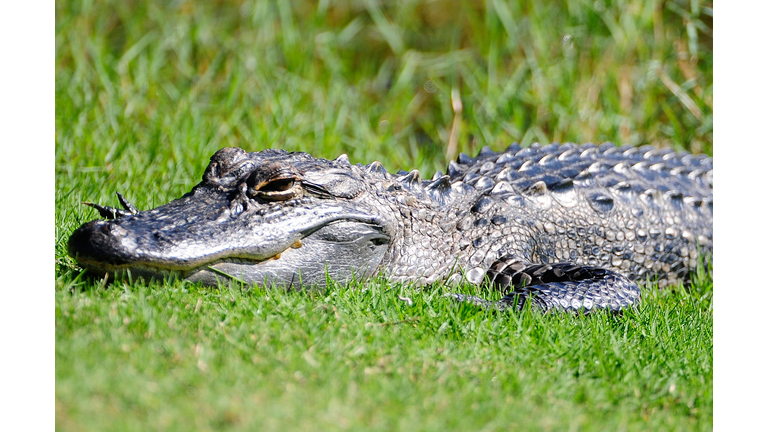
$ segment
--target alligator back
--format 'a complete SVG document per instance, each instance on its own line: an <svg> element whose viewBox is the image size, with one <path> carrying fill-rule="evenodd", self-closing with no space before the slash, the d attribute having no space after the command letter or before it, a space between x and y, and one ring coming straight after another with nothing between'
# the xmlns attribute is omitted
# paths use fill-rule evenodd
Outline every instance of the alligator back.
<svg viewBox="0 0 768 432"><path fill-rule="evenodd" d="M521 149L516 143L500 154L485 148L475 159L462 155L449 165L448 173L453 183L460 182L472 186L479 194L472 206L473 212L460 217L469 217L477 228L469 228L468 238L485 238L470 246L466 262L470 272L474 268L476 278L484 274L494 261L506 255L525 263L539 264L566 262L597 266L618 271L633 281L649 279L657 280L662 286L686 280L691 270L711 255L713 235L712 159L703 155L693 155L650 147L617 147L610 142L599 146L591 144L537 145ZM470 250L478 243L490 244L485 250Z"/></svg>

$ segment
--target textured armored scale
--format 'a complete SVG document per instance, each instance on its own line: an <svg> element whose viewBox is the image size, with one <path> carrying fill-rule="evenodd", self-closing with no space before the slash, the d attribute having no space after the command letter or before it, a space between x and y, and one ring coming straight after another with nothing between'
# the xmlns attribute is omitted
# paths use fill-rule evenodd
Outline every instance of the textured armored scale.
<svg viewBox="0 0 768 432"><path fill-rule="evenodd" d="M226 278L252 283L294 287L326 286L327 277L342 282L383 272L391 280L425 285L436 282L490 284L507 294L499 303L457 293L454 298L493 308L520 307L526 299L546 310L620 310L639 301L638 282L657 281L660 286L685 282L697 265L707 265L713 246L712 158L650 147L619 147L607 142L599 147L592 144L534 145L524 148L514 144L499 154L485 147L475 159L463 154L448 166L447 174L437 173L432 180L422 180L418 171L388 173L379 162L353 165L344 155L332 161L275 149L252 153L233 148L222 149L213 156L200 184L180 199L148 211L138 211L119 194L124 210L92 204L106 220L91 221L74 232L69 243L69 254L92 273L113 276L127 273L151 278L178 277L213 285Z"/></svg>

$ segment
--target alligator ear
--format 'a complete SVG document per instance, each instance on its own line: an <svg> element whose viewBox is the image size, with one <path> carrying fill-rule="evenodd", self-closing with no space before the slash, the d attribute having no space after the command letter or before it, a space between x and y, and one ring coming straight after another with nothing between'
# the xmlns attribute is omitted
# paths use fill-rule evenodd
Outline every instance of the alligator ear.
<svg viewBox="0 0 768 432"><path fill-rule="evenodd" d="M305 174L302 182L310 189L314 188L322 190L323 192L339 198L352 198L358 195L364 188L363 183L346 170L335 169L317 172L309 172Z"/></svg>

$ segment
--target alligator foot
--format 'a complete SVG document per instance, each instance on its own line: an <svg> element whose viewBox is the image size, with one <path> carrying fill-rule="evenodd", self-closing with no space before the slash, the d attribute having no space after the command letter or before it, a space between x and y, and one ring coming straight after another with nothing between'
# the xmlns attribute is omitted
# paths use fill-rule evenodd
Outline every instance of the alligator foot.
<svg viewBox="0 0 768 432"><path fill-rule="evenodd" d="M625 277L615 272L601 268L568 263L527 265L511 259L496 261L486 273L486 283L508 292L503 298L496 302L485 300L479 297L461 294L448 294L457 301L471 303L487 309L504 310L510 308L520 310L529 298L534 307L545 311L552 310L571 311L587 313L594 310L608 310L612 312L618 312L637 303L640 297L639 287Z"/></svg>
<svg viewBox="0 0 768 432"><path fill-rule="evenodd" d="M114 219L129 215L135 215L139 213L139 210L124 197L121 193L117 192L118 199L124 209L120 209L109 206L103 206L98 204L87 202L83 202L83 204L96 209L103 218L108 219Z"/></svg>

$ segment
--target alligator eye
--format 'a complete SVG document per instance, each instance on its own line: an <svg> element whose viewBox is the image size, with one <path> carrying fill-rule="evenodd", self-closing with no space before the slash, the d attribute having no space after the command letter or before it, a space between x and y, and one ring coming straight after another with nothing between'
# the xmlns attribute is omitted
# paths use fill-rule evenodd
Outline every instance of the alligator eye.
<svg viewBox="0 0 768 432"><path fill-rule="evenodd" d="M295 198L301 196L301 189L294 178L279 178L257 185L252 194L266 200L277 201L283 201Z"/></svg>
<svg viewBox="0 0 768 432"><path fill-rule="evenodd" d="M294 183L294 179L289 178L287 179L278 179L267 183L262 186L257 190L260 192L283 192L288 190L293 187Z"/></svg>

